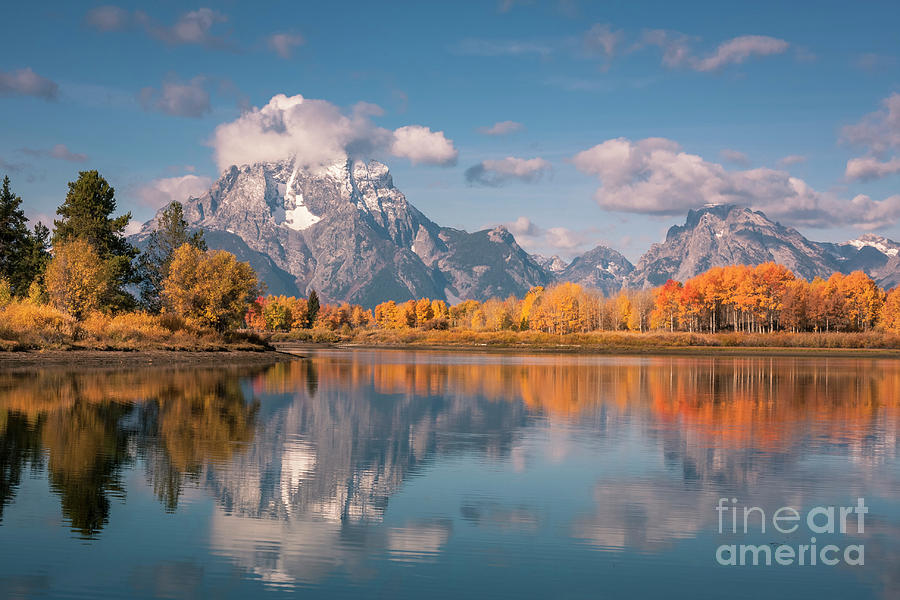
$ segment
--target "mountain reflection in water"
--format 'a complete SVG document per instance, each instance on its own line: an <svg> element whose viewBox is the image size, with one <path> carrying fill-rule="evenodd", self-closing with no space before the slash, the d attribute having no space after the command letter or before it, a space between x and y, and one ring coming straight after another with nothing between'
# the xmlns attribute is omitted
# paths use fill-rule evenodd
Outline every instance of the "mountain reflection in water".
<svg viewBox="0 0 900 600"><path fill-rule="evenodd" d="M421 573L421 585L455 583L445 594L473 593L460 573L517 575L507 591L539 595L547 577L595 591L614 585L667 586L665 573L694 571L701 579L744 578L747 596L809 579L809 585L888 598L900 590L900 517L897 430L900 419L900 361L886 359L614 357L487 355L377 351L319 351L308 358L269 367L164 369L73 372L55 369L0 373L0 538L28 540L27 519L64 524L82 544L57 553L62 565L87 544L100 548L115 531L170 516L159 527L185 522L192 507L207 505L200 538L189 542L195 558L133 568L127 593L113 586L108 594L182 596L185 589L209 593L223 558L244 585L290 590L302 585L326 595L378 580L381 592L404 595L390 574L395 567ZM752 573L714 569L713 552L718 543L715 506L720 496L767 508L842 504L863 496L872 508L871 525L860 537L870 549L865 570L818 572L813 576L774 570ZM66 586L3 546L0 593L39 581L41 590L63 595ZM47 482L42 502L20 504L16 498L41 481ZM656 584L640 579L649 564L661 573ZM621 582L599 584L610 572L615 567ZM163 539L155 548L163 556L170 550ZM156 512L141 498L155 498ZM160 573L169 582L160 593Z"/></svg>

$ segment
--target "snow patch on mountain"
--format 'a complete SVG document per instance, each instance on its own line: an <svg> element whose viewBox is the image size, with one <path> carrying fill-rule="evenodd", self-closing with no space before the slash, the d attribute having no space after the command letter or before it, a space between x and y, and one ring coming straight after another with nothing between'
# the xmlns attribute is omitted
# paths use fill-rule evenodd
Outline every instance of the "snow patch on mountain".
<svg viewBox="0 0 900 600"><path fill-rule="evenodd" d="M297 170L295 167L286 185L284 196L284 211L283 224L288 227L296 231L303 231L321 220L322 218L312 213L304 203L302 193L298 194L293 191L293 187L297 176ZM288 208L290 204L294 204L294 208Z"/></svg>
<svg viewBox="0 0 900 600"><path fill-rule="evenodd" d="M900 250L896 244L889 239L879 236L868 234L854 240L848 241L847 244L859 249L866 247L872 247L886 255L892 257L897 256Z"/></svg>

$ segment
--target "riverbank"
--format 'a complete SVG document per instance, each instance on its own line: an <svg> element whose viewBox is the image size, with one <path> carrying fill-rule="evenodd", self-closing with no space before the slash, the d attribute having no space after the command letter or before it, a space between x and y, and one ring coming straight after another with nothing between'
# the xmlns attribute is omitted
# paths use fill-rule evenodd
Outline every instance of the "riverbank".
<svg viewBox="0 0 900 600"><path fill-rule="evenodd" d="M95 368L128 368L158 366L218 366L263 365L296 360L297 355L271 350L219 350L205 351L161 350L157 349L132 351L72 349L68 350L43 350L15 352L0 352L0 371L4 370L51 367Z"/></svg>
<svg viewBox="0 0 900 600"><path fill-rule="evenodd" d="M311 348L346 348L428 350L481 352L521 352L591 354L752 355L781 356L855 356L900 358L900 336L875 332L868 333L736 334L730 333L708 334L656 332L650 333L626 332L593 332L580 334L558 335L535 332L491 332L402 330L398 331L370 330L343 335L335 332L310 332L273 335L269 342L279 350L299 353Z"/></svg>

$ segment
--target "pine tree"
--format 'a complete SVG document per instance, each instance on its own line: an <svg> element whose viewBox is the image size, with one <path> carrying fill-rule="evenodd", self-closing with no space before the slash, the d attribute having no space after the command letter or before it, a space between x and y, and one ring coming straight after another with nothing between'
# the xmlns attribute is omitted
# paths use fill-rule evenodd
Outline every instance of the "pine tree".
<svg viewBox="0 0 900 600"><path fill-rule="evenodd" d="M25 293L35 275L29 272L27 260L31 252L31 238L26 224L27 220L21 207L22 199L11 191L9 177L5 175L0 190L0 279L5 279L9 282L12 294L19 295Z"/></svg>
<svg viewBox="0 0 900 600"><path fill-rule="evenodd" d="M29 245L28 252L24 259L25 270L29 275L29 291L32 284L42 285L47 266L51 258L50 249L50 230L39 221L34 226L33 230L29 235Z"/></svg>
<svg viewBox="0 0 900 600"><path fill-rule="evenodd" d="M53 239L54 246L78 239L83 239L88 242L107 265L112 282L101 300L101 306L114 309L130 308L135 304L134 299L125 287L136 282L135 271L131 262L139 252L124 238L124 231L131 218L131 212L115 217L111 216L116 210L115 189L95 170L80 172L77 180L68 184L69 189L65 201L56 211L61 219L54 221L55 228Z"/></svg>
<svg viewBox="0 0 900 600"><path fill-rule="evenodd" d="M307 302L307 310L308 328L312 328L318 315L320 307L320 302L319 297L316 291L313 288L310 292Z"/></svg>
<svg viewBox="0 0 900 600"><path fill-rule="evenodd" d="M161 296L162 283L167 276L175 250L184 244L188 244L202 251L207 249L202 230L192 231L184 217L183 205L173 200L161 213L157 220L157 227L148 237L145 251L138 257L138 272L141 300L144 307L154 313L159 312L162 306Z"/></svg>

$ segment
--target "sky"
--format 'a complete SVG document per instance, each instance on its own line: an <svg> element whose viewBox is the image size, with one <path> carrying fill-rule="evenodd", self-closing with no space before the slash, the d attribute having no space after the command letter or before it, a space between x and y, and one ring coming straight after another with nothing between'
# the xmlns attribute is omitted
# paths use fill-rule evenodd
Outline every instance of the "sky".
<svg viewBox="0 0 900 600"><path fill-rule="evenodd" d="M602 242L635 260L691 209L722 201L750 206L818 241L843 241L870 231L900 240L900 7L897 2L619 2L487 0L480 2L226 2L189 5L172 2L103 4L72 2L19 3L4 9L4 38L0 61L0 174L8 174L30 218L49 222L79 170L98 169L116 189L120 209L142 223L169 200L200 194L232 162L263 160L288 152L315 166L343 153L385 161L406 198L438 224L473 230L505 224L527 250L569 258Z"/></svg>

